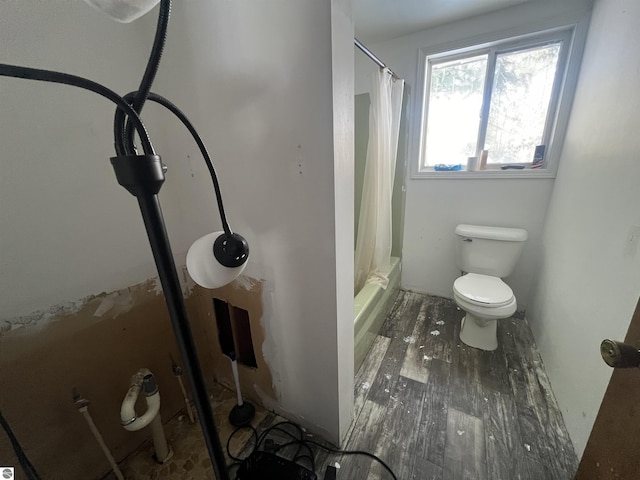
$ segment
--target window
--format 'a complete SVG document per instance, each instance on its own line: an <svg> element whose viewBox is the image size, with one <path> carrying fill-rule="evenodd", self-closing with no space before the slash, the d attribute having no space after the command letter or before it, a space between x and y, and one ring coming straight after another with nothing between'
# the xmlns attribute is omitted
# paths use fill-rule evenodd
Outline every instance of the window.
<svg viewBox="0 0 640 480"><path fill-rule="evenodd" d="M558 114L572 30L562 30L425 56L424 69L424 93L419 172L467 170L468 157L478 157L478 165L485 152L487 173L513 172L548 168L548 157L558 125Z"/></svg>

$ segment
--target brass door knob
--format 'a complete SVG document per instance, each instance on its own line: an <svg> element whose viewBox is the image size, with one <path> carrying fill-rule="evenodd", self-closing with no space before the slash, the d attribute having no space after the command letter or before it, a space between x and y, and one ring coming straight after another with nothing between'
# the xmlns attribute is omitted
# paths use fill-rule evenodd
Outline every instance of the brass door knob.
<svg viewBox="0 0 640 480"><path fill-rule="evenodd" d="M600 348L601 355L604 361L610 366L616 368L625 368L640 367L640 350L635 346L607 339L602 341Z"/></svg>

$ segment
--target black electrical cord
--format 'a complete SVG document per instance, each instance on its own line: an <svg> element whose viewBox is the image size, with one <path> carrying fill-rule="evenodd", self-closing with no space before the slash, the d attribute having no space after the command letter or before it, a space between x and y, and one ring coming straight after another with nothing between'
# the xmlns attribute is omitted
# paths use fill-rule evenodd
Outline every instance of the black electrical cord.
<svg viewBox="0 0 640 480"><path fill-rule="evenodd" d="M275 425L263 432L261 439L266 440L267 435L273 431L278 431L287 435L293 439L293 441L279 445L273 448L274 453L284 449L289 446L298 445L299 447L296 453L293 457L293 461L296 461L303 446L308 450L310 456L303 455L311 460L311 468L315 473L315 461L312 449L304 441L304 432L300 426L292 422L281 422ZM300 437L297 437L279 426L287 425L295 427Z"/></svg>
<svg viewBox="0 0 640 480"><path fill-rule="evenodd" d="M284 421L266 429L259 435L256 429L250 425L236 428L231 434L227 442L227 455L235 462L227 467L231 468L239 466L253 455L260 450L262 444L273 431L278 431L284 433L294 440L276 446L271 449L274 453L289 446L296 445L300 446L293 460L296 461L303 458L309 459L313 470L315 474L315 464L313 452L311 448L312 445L338 455L359 455L366 456L380 463L384 469L388 472L394 480L399 480L390 467L381 459L375 455L369 452L357 450L345 450L335 449L311 440L305 440L303 431L301 427L293 422ZM246 429L250 429L253 434L255 442L251 451L246 457L242 458L237 457L231 454L230 449L230 443L233 437L240 431ZM299 435L297 436L280 427L285 426L294 426ZM300 449L303 447L309 451L310 455L300 455Z"/></svg>
<svg viewBox="0 0 640 480"><path fill-rule="evenodd" d="M306 445L301 442L304 437L304 433L299 425L292 422L281 422L263 431L262 435L258 435L257 431L252 425L242 426L233 431L228 439L226 448L228 456L235 462L227 467L231 468L239 466L248 458L258 451L268 435L274 431L280 431L294 440L281 445L274 446L269 450L275 453L291 445L298 445L299 447L293 459L294 462L301 458L309 458L312 471L315 471L315 462L313 452L309 445ZM230 451L230 444L231 440L235 434L244 429L250 429L254 435L255 441L251 452L245 459L233 456ZM285 425L294 426L299 436L296 436L290 432L282 428L281 427ZM302 446L306 448L310 455L299 455Z"/></svg>
<svg viewBox="0 0 640 480"><path fill-rule="evenodd" d="M202 139L193 125L186 115L175 105L167 99L150 91L147 95L147 99L163 106L176 116L180 120L190 133L195 141L203 157L209 171L212 181L216 197L220 217L223 228L226 234L230 235L232 233L228 224L223 204L222 196L217 176L212 160ZM122 97L127 101L136 92L132 92Z"/></svg>
<svg viewBox="0 0 640 480"><path fill-rule="evenodd" d="M146 129L139 116L127 102L115 92L96 82L74 75L59 72L5 64L0 64L0 76L27 79L68 85L73 86L94 92L110 100L118 106L118 111L121 111L130 118L140 138L145 154L151 155L155 155L154 149ZM120 145L116 138L115 145L116 153L118 156L126 154L120 147Z"/></svg>
<svg viewBox="0 0 640 480"><path fill-rule="evenodd" d="M140 114L151 88L159 67L160 62L166 42L168 28L168 24L171 12L171 0L161 0L155 36L150 56L138 89L131 105L136 112ZM135 150L133 125L128 119L123 134L123 141L133 154Z"/></svg>
<svg viewBox="0 0 640 480"><path fill-rule="evenodd" d="M0 411L0 424L9 438L14 451L23 470L29 480L42 480L35 468L31 463L25 453L17 439L13 433L9 425Z"/></svg>
<svg viewBox="0 0 640 480"><path fill-rule="evenodd" d="M147 132L139 116L131 106L120 97L117 93L98 83L81 77L65 73L27 67L4 64L0 64L0 76L19 78L69 85L88 90L98 94L110 100L118 106L118 111L121 111L130 118L141 140L143 148L146 154L154 155L155 153ZM123 155L126 153L119 146L119 142L115 141L115 147L117 155Z"/></svg>
<svg viewBox="0 0 640 480"><path fill-rule="evenodd" d="M161 0L155 37L151 53L144 74L137 91L131 92L122 98L130 104L135 111L140 114L146 100L151 100L162 105L178 117L194 138L203 156L212 180L222 224L224 231L228 236L232 233L227 221L220 188L212 161L205 145L195 128L188 118L180 109L167 99L151 92L151 87L156 75L163 52L165 46L172 3L171 0ZM116 140L128 154L135 154L135 149L132 126L127 118L125 126L125 116L123 110L117 109L114 121L114 128L117 138L120 131L121 136Z"/></svg>
<svg viewBox="0 0 640 480"><path fill-rule="evenodd" d="M142 79L138 90L127 94L122 98L140 115L146 100L151 100L162 105L173 113L189 131L197 144L208 168L213 185L223 230L228 235L232 234L226 217L220 188L216 172L206 147L197 131L186 115L176 106L166 98L151 92L151 87L158 69L166 41L169 20L171 12L171 0L161 0L159 15L153 47ZM114 140L119 150L129 155L135 155L135 147L131 125L123 110L117 109L114 118Z"/></svg>

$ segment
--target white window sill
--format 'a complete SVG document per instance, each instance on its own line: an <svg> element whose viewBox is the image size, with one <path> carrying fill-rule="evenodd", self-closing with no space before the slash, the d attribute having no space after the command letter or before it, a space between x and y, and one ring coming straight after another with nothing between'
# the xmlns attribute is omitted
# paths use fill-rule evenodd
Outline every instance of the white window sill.
<svg viewBox="0 0 640 480"><path fill-rule="evenodd" d="M492 169L473 171L468 171L464 170L454 171L436 171L432 169L426 169L419 171L414 171L411 176L412 179L450 179L469 180L492 179L544 179L555 178L556 172L550 169L541 169L504 170Z"/></svg>

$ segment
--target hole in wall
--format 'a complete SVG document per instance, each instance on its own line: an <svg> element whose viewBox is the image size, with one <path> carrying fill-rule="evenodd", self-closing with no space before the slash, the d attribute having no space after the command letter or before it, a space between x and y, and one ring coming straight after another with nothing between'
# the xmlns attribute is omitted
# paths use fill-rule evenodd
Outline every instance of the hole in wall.
<svg viewBox="0 0 640 480"><path fill-rule="evenodd" d="M227 302L217 298L213 298L214 310L218 332L218 341L223 354L229 356L231 352L235 352L238 363L251 368L257 368L257 363L252 338L250 320L249 314L247 310L231 305Z"/></svg>
<svg viewBox="0 0 640 480"><path fill-rule="evenodd" d="M236 351L239 363L252 368L257 368L256 356L253 347L250 322L248 311L234 306L231 308L235 329Z"/></svg>

